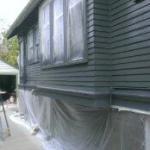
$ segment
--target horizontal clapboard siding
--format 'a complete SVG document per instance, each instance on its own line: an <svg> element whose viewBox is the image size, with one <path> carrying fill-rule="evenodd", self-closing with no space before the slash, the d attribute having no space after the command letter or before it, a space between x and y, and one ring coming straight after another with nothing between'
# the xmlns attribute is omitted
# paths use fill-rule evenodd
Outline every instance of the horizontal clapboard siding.
<svg viewBox="0 0 150 150"><path fill-rule="evenodd" d="M112 0L111 5L111 12L110 16L111 20L111 43L110 47L112 55L111 59L112 61L112 83L114 87L121 87L144 88L150 88L150 48L149 50L150 44L150 1L146 0L140 3L136 4L134 0Z"/></svg>
<svg viewBox="0 0 150 150"><path fill-rule="evenodd" d="M109 14L109 1L105 0L101 1L102 0L95 0L94 5L95 5L94 14L95 14L94 17L95 26L94 24L95 34L95 38L93 43L95 50L95 61L96 77L99 77L95 79L97 81L95 85L97 91L101 90L99 89L102 88L107 87L108 92L109 91L111 84L111 78L110 80L111 74L110 70L111 68L110 61L110 57L109 40L110 42L109 33L110 26ZM98 81L102 80L101 81L101 82ZM106 82L103 81L108 81ZM104 60L106 61L103 61Z"/></svg>
<svg viewBox="0 0 150 150"><path fill-rule="evenodd" d="M27 65L25 68L27 76L27 85L43 87L50 88L56 88L61 89L67 91L68 90L76 91L84 93L104 94L112 96L112 102L114 101L113 97L114 91L116 92L121 87L123 91L126 89L135 90L139 89L141 90L150 88L150 4L149 0L145 0L137 4L136 5L135 0L86 0L86 29L87 33L85 38L87 42L87 62L71 65L47 68L48 69L43 69L40 63L35 64L31 65ZM99 100L99 97L95 97L95 99Z"/></svg>
<svg viewBox="0 0 150 150"><path fill-rule="evenodd" d="M86 8L87 15L86 13L87 19L86 17L87 23L87 37L85 37L87 40L87 48L86 50L88 55L87 58L88 59L87 63L80 64L74 65L57 67L46 69L42 69L40 64L28 65L26 66L27 78L27 84L32 85L51 87L56 87L64 89L74 89L87 91L91 91L95 92L96 90L100 90L107 91L110 85L110 79L109 81L110 76L109 72L110 68L109 57L108 42L107 44L108 39L108 35L109 33L108 28L109 24L108 19L108 5L106 0L87 0L86 3Z"/></svg>
<svg viewBox="0 0 150 150"><path fill-rule="evenodd" d="M88 59L87 63L46 69L47 70L42 70L40 64L31 65L26 67L27 75L27 80L31 85L31 83L39 85L65 87L63 88L81 89L95 91L95 90L99 91L104 89L108 90L111 86L116 87L133 87L138 88L143 87L148 88L150 85L150 81L149 77L150 73L150 49L149 51L150 43L150 2L146 0L140 3L136 4L134 0L113 0L109 1L105 0L87 0L86 4L87 8L87 38L87 49Z"/></svg>

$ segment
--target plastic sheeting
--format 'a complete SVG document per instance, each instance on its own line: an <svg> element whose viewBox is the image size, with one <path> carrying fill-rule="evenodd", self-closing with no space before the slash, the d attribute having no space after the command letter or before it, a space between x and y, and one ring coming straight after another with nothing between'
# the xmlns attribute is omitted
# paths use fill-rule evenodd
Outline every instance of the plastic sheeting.
<svg viewBox="0 0 150 150"><path fill-rule="evenodd" d="M50 3L50 0L42 4L42 6L40 9L40 27L41 51L43 59L43 62L60 63L64 62L64 57L67 57L69 61L80 60L84 58L85 50L85 6L85 0L70 0L66 1L67 5L65 6L66 10L64 11L63 1L61 0L55 0L52 6ZM64 45L66 40L63 38L67 38L67 51L65 54L64 50L65 45ZM68 33L65 37L64 32ZM52 54L51 52L51 48L53 49ZM52 46L51 47L51 42L53 42ZM53 28L53 31L51 31L51 28ZM68 56L63 56L66 54ZM52 22L52 18L53 16L53 20ZM65 27L64 29L64 25L65 23ZM51 39L52 37L53 35L53 39ZM53 5L53 9L52 8ZM53 14L52 13L53 10Z"/></svg>
<svg viewBox="0 0 150 150"><path fill-rule="evenodd" d="M33 92L20 90L20 108L24 114L27 121L29 122L31 126L39 126L43 136L47 144L46 149L49 150L148 150L145 145L146 141L146 137L150 137L145 134L145 128L146 116L139 114L128 112L120 112L106 109L89 107L74 104L52 99L50 97L40 96L36 96L31 93Z"/></svg>
<svg viewBox="0 0 150 150"><path fill-rule="evenodd" d="M33 42L34 39L33 34L33 30L31 30L28 32L27 39L27 50L28 60L31 61L32 61L32 60L34 57L34 40Z"/></svg>
<svg viewBox="0 0 150 150"><path fill-rule="evenodd" d="M84 45L85 41L84 30L85 26L84 19L85 19L84 12L84 0L69 0L68 3L69 3L68 20L68 49L69 55L68 57L73 60L79 60L83 58L84 56Z"/></svg>
<svg viewBox="0 0 150 150"><path fill-rule="evenodd" d="M41 43L41 50L43 62L45 62L49 60L50 58L50 44L51 46L50 39L50 30L51 26L50 19L50 6L48 2L45 2L41 8L40 11L40 35L41 39L40 37Z"/></svg>
<svg viewBox="0 0 150 150"><path fill-rule="evenodd" d="M53 41L54 39L54 44L53 59L55 63L59 63L63 62L64 58L64 19L63 8L64 8L63 4L63 0L55 0L54 3L54 24L53 28L54 34Z"/></svg>
<svg viewBox="0 0 150 150"><path fill-rule="evenodd" d="M34 34L34 54L33 59L34 57L33 61L37 62L39 59L39 29L38 25L36 26L35 26L33 30Z"/></svg>

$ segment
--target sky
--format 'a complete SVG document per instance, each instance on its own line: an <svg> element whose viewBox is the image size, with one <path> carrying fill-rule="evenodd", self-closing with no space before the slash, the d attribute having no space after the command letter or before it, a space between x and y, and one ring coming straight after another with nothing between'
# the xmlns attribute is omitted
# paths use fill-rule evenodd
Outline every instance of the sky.
<svg viewBox="0 0 150 150"><path fill-rule="evenodd" d="M19 14L23 9L25 7L29 0L0 0L0 31L5 30L7 30L12 24L15 20Z"/></svg>

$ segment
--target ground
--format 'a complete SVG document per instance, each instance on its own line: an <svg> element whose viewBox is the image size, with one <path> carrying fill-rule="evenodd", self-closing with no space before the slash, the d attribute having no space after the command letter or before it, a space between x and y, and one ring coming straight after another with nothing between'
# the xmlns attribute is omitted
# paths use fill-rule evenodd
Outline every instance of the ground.
<svg viewBox="0 0 150 150"><path fill-rule="evenodd" d="M13 112L14 113L16 111L16 107L11 105L12 106L6 107L6 110L10 127L11 132L11 136L9 138L6 133L7 133L5 122L2 111L0 112L0 116L3 128L3 135L4 139L2 141L0 138L0 150L43 150L42 145L42 144L39 139L35 136L31 135L30 131L28 129L21 125L15 122L10 119Z"/></svg>

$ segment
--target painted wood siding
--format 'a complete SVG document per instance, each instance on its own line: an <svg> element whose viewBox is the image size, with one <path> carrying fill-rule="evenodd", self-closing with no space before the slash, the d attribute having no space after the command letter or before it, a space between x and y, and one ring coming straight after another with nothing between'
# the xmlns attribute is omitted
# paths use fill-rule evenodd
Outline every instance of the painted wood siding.
<svg viewBox="0 0 150 150"><path fill-rule="evenodd" d="M87 40L87 48L86 50L88 55L87 58L87 63L84 63L67 66L63 66L46 69L42 70L40 64L29 65L26 67L27 75L27 84L32 85L51 87L56 87L64 89L71 89L94 92L97 90L99 91L102 90L104 91L109 89L108 88L110 84L108 80L109 73L108 70L108 64L109 66L108 57L107 41L108 35L108 22L107 20L108 16L107 1L105 0L87 0L86 7L87 24L86 29L87 27L87 37L85 37Z"/></svg>
<svg viewBox="0 0 150 150"><path fill-rule="evenodd" d="M134 0L112 0L111 5L111 12L110 16L111 20L111 48L110 46L112 53L112 78L113 86L116 87L143 88L149 88L150 86L150 31L150 1L146 0L137 4L136 4Z"/></svg>
<svg viewBox="0 0 150 150"><path fill-rule="evenodd" d="M111 84L111 75L110 55L110 51L109 47L110 43L110 31L109 33L110 28L109 7L109 1L107 0L94 0L94 18L93 16L94 23L94 27L93 25L94 31L94 38L93 45L95 56L95 61L96 75L98 78L97 82L96 83L96 89L97 91L101 91L102 89L105 91L109 91ZM101 86L103 82L104 84L105 85Z"/></svg>

